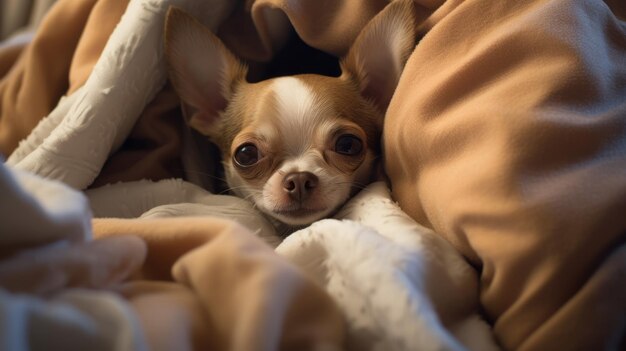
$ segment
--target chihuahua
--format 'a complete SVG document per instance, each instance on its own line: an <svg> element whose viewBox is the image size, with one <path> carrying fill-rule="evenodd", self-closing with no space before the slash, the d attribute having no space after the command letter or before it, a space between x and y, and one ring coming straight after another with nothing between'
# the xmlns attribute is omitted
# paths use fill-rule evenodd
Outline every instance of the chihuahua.
<svg viewBox="0 0 626 351"><path fill-rule="evenodd" d="M367 24L340 63L342 75L335 77L307 74L274 78L256 83L246 82L247 67L207 28L179 8L168 9L165 30L165 53L170 81L180 98L183 114L188 124L219 147L221 153L227 185L235 195L249 200L278 225L297 228L331 215L362 187L374 179L381 150L381 135L384 115L407 58L415 46L415 24L413 0L394 1Z"/></svg>

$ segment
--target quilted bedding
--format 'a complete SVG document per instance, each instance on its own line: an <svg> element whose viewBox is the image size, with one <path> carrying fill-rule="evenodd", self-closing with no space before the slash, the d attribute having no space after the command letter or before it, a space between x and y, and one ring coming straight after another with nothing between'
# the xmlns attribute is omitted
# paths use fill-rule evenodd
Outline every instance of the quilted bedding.
<svg viewBox="0 0 626 351"><path fill-rule="evenodd" d="M198 174L211 175L210 161L179 157L188 142L178 111L178 99L167 84L161 49L164 13L171 4L182 7L213 29L234 52L252 62L270 62L294 32L310 46L335 56L343 55L363 26L387 5L388 1L309 1L261 0L237 2L222 0L59 0L49 11L30 42L16 41L0 46L0 150L8 159L0 167L0 342L0 349L205 350L365 350L618 349L625 345L626 271L626 133L626 8L618 1L414 1L420 36L387 111L384 130L385 168L391 188L379 181L358 193L335 218L320 221L282 240L248 202L228 195L216 195Z"/></svg>

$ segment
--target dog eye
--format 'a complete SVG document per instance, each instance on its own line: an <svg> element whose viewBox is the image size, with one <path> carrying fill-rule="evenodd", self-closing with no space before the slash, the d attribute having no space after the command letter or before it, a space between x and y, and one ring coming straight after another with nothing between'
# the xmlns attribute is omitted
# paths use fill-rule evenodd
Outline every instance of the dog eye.
<svg viewBox="0 0 626 351"><path fill-rule="evenodd" d="M245 167L251 166L257 163L261 157L261 155L256 145L249 143L241 145L235 152L234 157L235 162L240 166Z"/></svg>
<svg viewBox="0 0 626 351"><path fill-rule="evenodd" d="M335 152L339 153L339 154L352 156L357 155L362 152L363 146L362 141L354 135L350 134L340 135L336 141L335 146Z"/></svg>

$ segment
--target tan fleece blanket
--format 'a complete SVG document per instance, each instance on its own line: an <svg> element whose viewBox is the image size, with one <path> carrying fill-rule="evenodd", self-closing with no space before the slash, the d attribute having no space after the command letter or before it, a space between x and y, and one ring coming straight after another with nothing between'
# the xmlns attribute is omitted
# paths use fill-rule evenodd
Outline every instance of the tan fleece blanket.
<svg viewBox="0 0 626 351"><path fill-rule="evenodd" d="M386 166L396 200L415 220L432 228L456 247L480 274L480 303L502 347L509 349L617 349L626 345L623 318L626 313L626 286L622 283L626 266L626 192L624 134L626 121L626 9L622 2L543 0L519 2L417 0L417 14L423 36L409 60L386 117L384 137ZM33 42L17 57L15 47L0 50L0 68L7 73L0 82L0 152L9 156L44 116L54 109L60 96L90 87L87 79L128 2L108 0L78 2L60 1L44 21ZM367 20L384 7L387 1L339 1L335 2L256 0L228 10L220 21L220 35L241 56L255 60L269 59L284 42L290 23L306 43L335 55L343 54ZM167 178L181 175L177 127L176 102L167 90L147 92L144 99L153 102L132 107L139 120L109 146L121 150L100 162L101 168L66 177L63 169L46 169L45 162L23 163L28 170L83 188L94 182ZM139 227L119 226L119 222L106 220L95 227L96 233L140 231ZM20 158L29 156L32 150L25 149Z"/></svg>

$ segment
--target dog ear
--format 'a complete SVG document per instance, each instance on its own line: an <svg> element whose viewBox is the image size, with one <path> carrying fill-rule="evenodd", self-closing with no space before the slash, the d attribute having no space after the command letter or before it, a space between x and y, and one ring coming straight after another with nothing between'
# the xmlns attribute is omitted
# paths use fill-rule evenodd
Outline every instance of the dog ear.
<svg viewBox="0 0 626 351"><path fill-rule="evenodd" d="M245 80L247 69L245 65L235 57L211 31L190 15L175 7L170 7L167 13L165 28L165 53L170 81L181 99L183 112L189 125L205 135L213 137L217 131L218 120L221 112L225 110L229 100L233 94L236 84Z"/></svg>
<svg viewBox="0 0 626 351"><path fill-rule="evenodd" d="M343 78L356 81L363 96L372 101L382 111L386 110L397 85L402 71L407 60L416 45L416 29L415 6L412 0L397 0L388 5L365 26L344 58L341 63Z"/></svg>

